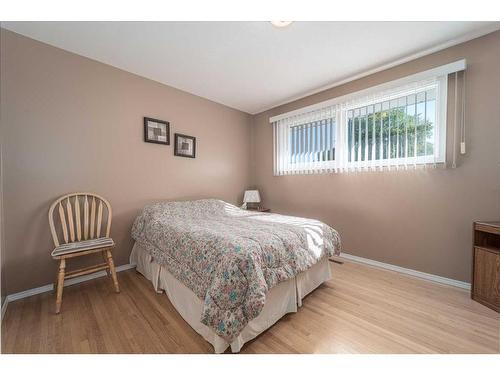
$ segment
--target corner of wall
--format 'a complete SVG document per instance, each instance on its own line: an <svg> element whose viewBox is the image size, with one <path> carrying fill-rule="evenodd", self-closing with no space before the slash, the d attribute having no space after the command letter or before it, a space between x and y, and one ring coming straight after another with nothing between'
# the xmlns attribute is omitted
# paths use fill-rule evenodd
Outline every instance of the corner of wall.
<svg viewBox="0 0 500 375"><path fill-rule="evenodd" d="M3 204L3 181L4 177L3 160L3 150L2 143L1 139L3 139L2 135L3 131L2 130L4 126L0 125L0 266L0 274L1 304L3 309L6 298L6 290L7 292L6 283L5 253L4 219Z"/></svg>
<svg viewBox="0 0 500 375"><path fill-rule="evenodd" d="M4 93L2 87L4 86L0 83L0 288L1 292L0 295L1 299L2 313L4 312L4 308L6 301L6 293L7 289L6 287L5 250L4 225L3 202L3 181L4 177L3 160L3 147L2 143L4 138L3 133L3 128L4 126L2 116L3 101ZM4 73L4 69L3 58L0 58L0 81L1 83ZM0 51L2 51L4 42L3 37L3 30L0 26ZM4 53L0 53L0 57L4 55Z"/></svg>
<svg viewBox="0 0 500 375"><path fill-rule="evenodd" d="M250 171L250 184L251 186L255 186L256 182L256 164L255 160L256 152L256 148L255 141L256 137L255 120L255 116L257 115L251 115L250 120L250 139L249 137L250 145L249 165Z"/></svg>

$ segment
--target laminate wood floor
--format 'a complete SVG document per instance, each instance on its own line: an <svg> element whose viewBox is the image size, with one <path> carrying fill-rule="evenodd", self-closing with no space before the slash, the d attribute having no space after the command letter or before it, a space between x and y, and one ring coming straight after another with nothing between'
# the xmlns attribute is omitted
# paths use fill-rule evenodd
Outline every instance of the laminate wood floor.
<svg viewBox="0 0 500 375"><path fill-rule="evenodd" d="M470 299L468 291L426 281L397 273L351 262L340 265L332 263L334 277L309 295L297 313L287 315L265 332L242 348L242 353L500 353L500 314ZM115 294L108 278L97 279L65 288L61 315L54 315L54 293L46 293L9 303L2 325L2 353L213 353L212 348L178 314L165 295L155 293L150 282L133 270L118 273L121 294Z"/></svg>

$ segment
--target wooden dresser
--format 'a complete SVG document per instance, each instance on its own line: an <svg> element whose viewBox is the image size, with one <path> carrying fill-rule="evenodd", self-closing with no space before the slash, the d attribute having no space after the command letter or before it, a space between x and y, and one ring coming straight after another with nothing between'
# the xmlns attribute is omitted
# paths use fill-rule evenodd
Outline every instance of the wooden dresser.
<svg viewBox="0 0 500 375"><path fill-rule="evenodd" d="M500 312L500 222L474 222L473 268L471 294L472 299L499 312Z"/></svg>

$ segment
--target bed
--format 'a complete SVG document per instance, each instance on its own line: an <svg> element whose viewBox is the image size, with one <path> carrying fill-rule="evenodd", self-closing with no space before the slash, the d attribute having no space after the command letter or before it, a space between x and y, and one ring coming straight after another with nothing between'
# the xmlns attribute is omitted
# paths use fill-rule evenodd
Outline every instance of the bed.
<svg viewBox="0 0 500 375"><path fill-rule="evenodd" d="M144 208L133 224L132 235L135 242L131 255L131 262L137 264L137 270L149 280L157 292L165 292L175 308L191 327L214 347L215 353L223 353L229 346L233 352L239 352L244 344L271 326L287 313L296 312L305 296L331 277L328 257L340 254L340 238L335 230L320 221L276 214L247 211L217 199L205 199L196 201L155 203Z"/></svg>

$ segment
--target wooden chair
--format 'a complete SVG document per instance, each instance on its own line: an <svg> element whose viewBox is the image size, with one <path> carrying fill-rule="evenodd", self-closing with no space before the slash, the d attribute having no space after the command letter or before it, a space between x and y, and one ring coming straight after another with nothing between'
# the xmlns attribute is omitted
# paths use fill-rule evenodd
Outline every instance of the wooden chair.
<svg viewBox="0 0 500 375"><path fill-rule="evenodd" d="M116 293L120 292L111 251L115 245L113 240L109 237L112 218L112 210L108 201L102 197L91 193L71 193L61 197L52 204L49 210L49 223L53 240L55 247L51 254L54 260L59 260L59 270L54 286L56 293L56 315L60 312L62 301L62 296L64 284L64 280L104 270L111 276ZM66 272L66 259L78 257L101 252L104 262L97 265ZM54 219L59 222L56 230ZM104 215L105 221L103 221L103 210L108 214ZM102 234L102 229L105 225L106 230ZM63 240L63 244L59 241L59 237Z"/></svg>

